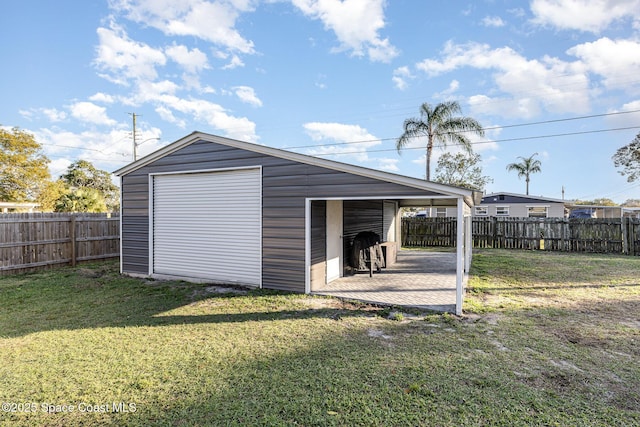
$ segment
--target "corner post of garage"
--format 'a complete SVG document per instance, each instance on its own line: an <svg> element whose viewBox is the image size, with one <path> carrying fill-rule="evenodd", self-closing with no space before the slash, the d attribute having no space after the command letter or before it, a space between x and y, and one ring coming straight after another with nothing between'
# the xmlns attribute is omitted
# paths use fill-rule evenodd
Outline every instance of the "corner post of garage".
<svg viewBox="0 0 640 427"><path fill-rule="evenodd" d="M464 201L462 197L457 197L457 223L456 232L457 236L456 241L456 315L462 315L463 295L464 287L463 289L463 284L465 268L465 263L464 232L465 228L464 223Z"/></svg>
<svg viewBox="0 0 640 427"><path fill-rule="evenodd" d="M468 275L471 266L472 254L472 247L473 243L472 238L472 225L473 217L468 212L465 216L465 222L464 220L465 228L465 273Z"/></svg>

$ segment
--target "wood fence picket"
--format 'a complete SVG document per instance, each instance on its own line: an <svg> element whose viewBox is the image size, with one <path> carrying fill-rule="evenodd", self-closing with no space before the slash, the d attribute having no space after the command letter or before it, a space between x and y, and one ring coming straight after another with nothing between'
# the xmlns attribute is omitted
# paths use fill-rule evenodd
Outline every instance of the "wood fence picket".
<svg viewBox="0 0 640 427"><path fill-rule="evenodd" d="M118 257L120 249L120 238L119 215L113 217L103 214L35 213L2 213L0 217L0 274L9 274L64 264L74 265L78 262Z"/></svg>
<svg viewBox="0 0 640 427"><path fill-rule="evenodd" d="M595 219L535 218L474 217L472 221L472 240L474 248L500 248L509 249L540 250L542 244L545 251L553 251L592 252L640 255L640 219L629 218ZM402 218L402 245L407 246L441 246L450 247L455 246L457 219L450 218Z"/></svg>

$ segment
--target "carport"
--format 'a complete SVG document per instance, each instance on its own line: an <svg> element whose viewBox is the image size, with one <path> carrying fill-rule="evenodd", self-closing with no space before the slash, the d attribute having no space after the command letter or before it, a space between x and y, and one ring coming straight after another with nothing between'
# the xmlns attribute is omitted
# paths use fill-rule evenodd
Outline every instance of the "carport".
<svg viewBox="0 0 640 427"><path fill-rule="evenodd" d="M437 198L410 198L398 196L351 199L335 198L307 199L307 265L306 292L387 305L413 307L462 314L462 306L467 274L471 260L471 198L457 195L442 195ZM401 207L426 207L454 207L462 227L457 227L457 243L455 253L431 253L401 250ZM384 247L386 267L372 275L354 272L349 265L349 248L354 236L358 231L374 231L380 236ZM432 184L422 181L426 185Z"/></svg>

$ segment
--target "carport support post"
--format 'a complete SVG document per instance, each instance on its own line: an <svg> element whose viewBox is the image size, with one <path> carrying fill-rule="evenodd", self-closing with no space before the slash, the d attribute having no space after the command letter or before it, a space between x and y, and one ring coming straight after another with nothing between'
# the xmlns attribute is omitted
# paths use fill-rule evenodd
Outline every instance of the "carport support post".
<svg viewBox="0 0 640 427"><path fill-rule="evenodd" d="M464 245L464 231L465 227L464 220L464 202L462 197L458 197L457 202L457 224L456 231L457 235L456 242L456 315L462 315L463 295L463 283L465 262Z"/></svg>

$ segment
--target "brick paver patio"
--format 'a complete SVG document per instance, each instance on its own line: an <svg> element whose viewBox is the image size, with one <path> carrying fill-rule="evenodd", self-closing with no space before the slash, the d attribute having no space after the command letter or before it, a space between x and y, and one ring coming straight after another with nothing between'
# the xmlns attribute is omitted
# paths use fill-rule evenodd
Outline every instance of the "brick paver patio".
<svg viewBox="0 0 640 427"><path fill-rule="evenodd" d="M334 281L319 290L314 290L314 294L326 295L387 305L415 307L439 311L455 312L456 294L456 253L409 251L398 251L398 262L369 278L369 273L359 273L355 275L341 278Z"/></svg>

